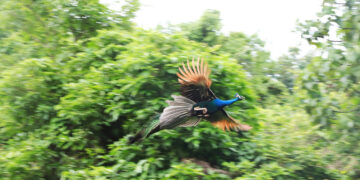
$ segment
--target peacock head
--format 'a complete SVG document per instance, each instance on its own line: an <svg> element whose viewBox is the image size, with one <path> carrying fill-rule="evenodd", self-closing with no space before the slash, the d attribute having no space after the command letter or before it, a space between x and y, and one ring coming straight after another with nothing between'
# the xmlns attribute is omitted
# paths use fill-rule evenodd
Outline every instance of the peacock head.
<svg viewBox="0 0 360 180"><path fill-rule="evenodd" d="M241 96L237 93L236 92L235 98L238 98L238 100L245 100L245 97L243 96Z"/></svg>

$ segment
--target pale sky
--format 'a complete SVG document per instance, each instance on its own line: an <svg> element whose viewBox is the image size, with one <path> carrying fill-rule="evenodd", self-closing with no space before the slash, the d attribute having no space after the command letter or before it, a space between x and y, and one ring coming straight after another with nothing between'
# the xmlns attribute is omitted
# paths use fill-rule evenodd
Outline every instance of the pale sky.
<svg viewBox="0 0 360 180"><path fill-rule="evenodd" d="M316 18L316 13L320 12L322 0L140 0L141 6L134 20L138 26L148 29L152 29L159 25L176 24L198 20L206 9L219 9L223 27L222 32L226 34L233 31L239 31L249 35L257 33L260 38L266 42L266 49L270 51L274 59L287 52L289 47L297 46L305 53L312 49L305 41L301 39L300 34L294 32L296 25L296 19L302 21ZM116 9L119 5L115 5L116 0L100 0L106 4L110 4L111 8Z"/></svg>

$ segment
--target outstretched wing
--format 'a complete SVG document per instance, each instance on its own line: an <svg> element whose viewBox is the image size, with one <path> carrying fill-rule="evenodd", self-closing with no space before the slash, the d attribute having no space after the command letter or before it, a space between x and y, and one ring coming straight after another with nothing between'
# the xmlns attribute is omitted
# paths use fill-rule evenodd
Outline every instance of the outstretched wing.
<svg viewBox="0 0 360 180"><path fill-rule="evenodd" d="M215 98L213 94L210 89L211 83L212 83L210 79L209 80L210 70L208 67L207 63L204 63L203 59L198 58L197 62L195 63L193 57L191 65L188 60L187 63L187 67L183 62L182 67L183 68L179 67L179 72L181 72L176 74L179 78L178 80L181 85L180 92L181 90L181 95L186 97L196 102L205 101L211 100L211 99Z"/></svg>
<svg viewBox="0 0 360 180"><path fill-rule="evenodd" d="M169 100L167 102L169 106L165 108L159 118L159 123L160 129L172 129L178 127L185 127L196 126L200 121L202 119L196 116L192 116L192 114L191 110L194 104L196 104L195 102L185 97L181 96L171 95L174 99L173 101Z"/></svg>
<svg viewBox="0 0 360 180"><path fill-rule="evenodd" d="M223 130L229 130L244 131L248 131L253 128L252 127L248 125L244 124L241 124L236 120L230 116L228 114L223 108L222 110L218 111L210 116L209 119L213 125Z"/></svg>

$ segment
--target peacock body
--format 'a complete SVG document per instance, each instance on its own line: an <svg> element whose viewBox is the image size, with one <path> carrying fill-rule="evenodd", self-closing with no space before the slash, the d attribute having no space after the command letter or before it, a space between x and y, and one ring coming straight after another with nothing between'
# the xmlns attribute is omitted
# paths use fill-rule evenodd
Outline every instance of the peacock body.
<svg viewBox="0 0 360 180"><path fill-rule="evenodd" d="M191 65L188 60L186 67L184 63L179 69L179 73L177 73L179 83L181 84L180 92L182 96L172 95L174 100L167 100L168 106L163 111L159 117L150 122L150 124L145 127L134 136L129 139L129 143L131 144L151 135L163 129L172 129L178 127L183 127L196 126L202 119L210 122L215 126L224 130L234 130L247 131L251 129L251 127L245 124L241 124L230 116L227 113L223 108L245 98L237 94L234 99L228 100L222 100L216 97L210 88L212 82L209 77L210 71L207 64L202 60L198 59L196 63L195 63L193 58Z"/></svg>

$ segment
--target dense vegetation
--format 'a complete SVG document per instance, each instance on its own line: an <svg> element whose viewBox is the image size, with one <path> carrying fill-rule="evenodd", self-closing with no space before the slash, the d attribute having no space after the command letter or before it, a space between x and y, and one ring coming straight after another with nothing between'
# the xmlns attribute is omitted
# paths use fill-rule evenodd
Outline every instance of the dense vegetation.
<svg viewBox="0 0 360 180"><path fill-rule="evenodd" d="M131 21L140 5L137 0L126 0L119 12L110 10L96 0L1 0L0 8L0 179L7 179L213 179L360 179L360 131L360 81L360 3L355 0L342 1L324 0L323 9L318 18L299 24L298 30L309 43L316 45L320 54L300 55L298 48L290 48L289 53L276 60L270 60L270 53L264 49L264 42L256 36L235 32L225 35L221 33L220 13L215 10L207 10L198 21L149 30L140 29ZM177 67L189 57L204 57L209 63L212 70L213 90L220 98L231 98L237 91L247 99L228 108L233 117L255 127L251 132L224 132L203 121L196 127L164 130L137 144L128 145L126 140L166 107L165 101L179 89L176 76Z"/></svg>

